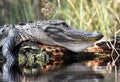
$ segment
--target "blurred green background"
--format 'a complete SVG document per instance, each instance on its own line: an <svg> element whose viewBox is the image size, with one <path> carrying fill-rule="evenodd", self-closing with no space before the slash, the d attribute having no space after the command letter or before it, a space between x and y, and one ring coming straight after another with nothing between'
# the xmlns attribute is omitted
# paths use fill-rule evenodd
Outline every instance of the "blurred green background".
<svg viewBox="0 0 120 82"><path fill-rule="evenodd" d="M32 20L33 21L51 19L58 19L66 21L69 24L74 28L83 30L92 31L98 31L103 33L106 38L108 38L112 36L119 35L120 27L119 28L120 20L119 18L120 14L120 0L1 0L0 5L0 25L4 25L6 23L12 23L16 24L20 22L27 22Z"/></svg>

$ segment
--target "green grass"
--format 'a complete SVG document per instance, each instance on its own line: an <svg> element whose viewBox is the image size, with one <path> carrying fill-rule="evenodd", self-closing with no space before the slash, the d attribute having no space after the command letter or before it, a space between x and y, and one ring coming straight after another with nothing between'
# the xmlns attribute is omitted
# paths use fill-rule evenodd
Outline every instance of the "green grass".
<svg viewBox="0 0 120 82"><path fill-rule="evenodd" d="M14 23L25 22L31 20L35 20L36 19L33 7L31 6L33 5L31 1L32 0L28 0L28 3L27 0L14 0L16 1L10 0L2 0L2 2L1 0L2 4L0 4L1 7L0 8L1 13L4 13L0 15L1 18L0 21L2 21L1 25L5 25L3 23Z"/></svg>
<svg viewBox="0 0 120 82"><path fill-rule="evenodd" d="M111 0L82 0L56 0L57 1L53 3L53 5L57 3L58 1L62 1L58 4L62 5L58 8L56 4L56 6L53 6L57 9L56 13L59 15L53 15L53 19L56 19L56 17L61 14L62 17L63 15L63 20L68 21L70 22L72 26L78 29L90 31L99 31L103 33L106 38L108 38L112 36L114 36L115 32L118 30L120 30L119 23L120 25L119 21L119 17L120 13L119 15L120 7L120 1L116 0L115 1ZM54 0L52 0L54 1L56 1Z"/></svg>
<svg viewBox="0 0 120 82"><path fill-rule="evenodd" d="M73 28L90 31L98 31L103 33L106 38L108 38L115 35L116 31L120 30L119 23L120 25L119 15L120 17L120 1L118 0L40 0L36 3L32 0L14 0L16 1L10 0L2 0L0 4L0 12L1 10L0 19L0 24L2 25L5 23L13 23L26 22L30 20L34 20L32 21L43 19L59 19L64 20L70 24ZM51 8L47 10L46 6L46 4L49 4ZM46 10L43 14L41 11L41 9L42 9ZM119 32L116 34L120 34ZM36 5L37 3L37 7Z"/></svg>

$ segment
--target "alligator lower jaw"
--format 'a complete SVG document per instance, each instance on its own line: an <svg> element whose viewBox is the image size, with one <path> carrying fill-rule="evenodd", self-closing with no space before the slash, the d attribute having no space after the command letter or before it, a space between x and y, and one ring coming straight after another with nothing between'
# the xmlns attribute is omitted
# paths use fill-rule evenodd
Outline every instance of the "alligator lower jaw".
<svg viewBox="0 0 120 82"><path fill-rule="evenodd" d="M64 47L73 52L78 52L82 51L91 46L95 43L93 42L81 42L83 43L76 44L72 43L74 44L70 43L72 44L67 43L69 44L65 43L67 44L63 44L60 46Z"/></svg>

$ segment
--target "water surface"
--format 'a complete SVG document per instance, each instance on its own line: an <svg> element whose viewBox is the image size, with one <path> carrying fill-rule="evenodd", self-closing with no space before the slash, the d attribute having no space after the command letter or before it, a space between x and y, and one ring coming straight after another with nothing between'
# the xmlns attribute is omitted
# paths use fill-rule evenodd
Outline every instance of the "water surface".
<svg viewBox="0 0 120 82"><path fill-rule="evenodd" d="M85 65L84 62L75 61L75 58L73 62L68 62L70 60L70 61L74 58L72 56L72 58L68 60L63 60L63 59L49 62L48 64L42 66L39 64L33 63L35 64L31 66L27 65L20 65L17 63L14 64L11 68L11 70L6 71L8 72L2 70L2 68L5 63L6 62L1 62L0 65L0 82L120 82L119 76L120 78L120 73L119 69L117 72L119 73L115 73L114 71L110 72L107 71L105 66L102 67L102 66L96 68L96 71L94 71L90 68ZM5 68L4 70L6 70ZM116 76L118 77L115 77Z"/></svg>

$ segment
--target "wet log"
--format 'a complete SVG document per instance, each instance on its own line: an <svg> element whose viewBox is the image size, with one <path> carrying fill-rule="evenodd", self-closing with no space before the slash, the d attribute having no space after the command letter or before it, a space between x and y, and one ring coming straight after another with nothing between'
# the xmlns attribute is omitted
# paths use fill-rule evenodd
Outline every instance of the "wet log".
<svg viewBox="0 0 120 82"><path fill-rule="evenodd" d="M100 65L105 66L109 65L107 64L116 65L120 65L120 56L119 58L120 54L120 37L115 37L117 38L110 41L102 41L98 43L97 42L94 46L90 47L83 51L83 52L87 53L91 53L91 52L95 54L93 55L99 55L97 57L92 60L89 60L85 63L89 66L102 66Z"/></svg>

